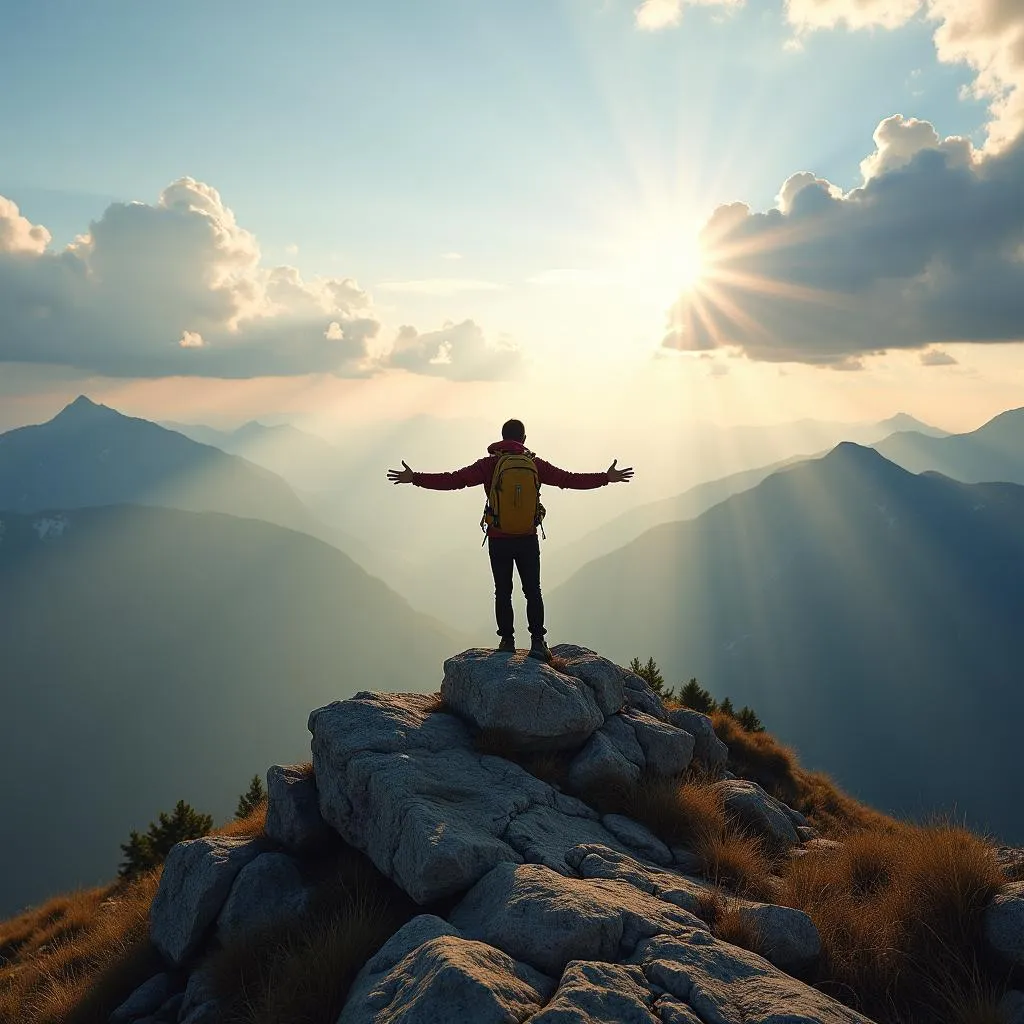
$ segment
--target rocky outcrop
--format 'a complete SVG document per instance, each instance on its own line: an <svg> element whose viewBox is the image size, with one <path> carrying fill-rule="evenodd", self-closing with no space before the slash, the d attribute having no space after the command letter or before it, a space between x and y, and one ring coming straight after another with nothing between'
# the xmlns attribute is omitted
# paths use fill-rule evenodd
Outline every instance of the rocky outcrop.
<svg viewBox="0 0 1024 1024"><path fill-rule="evenodd" d="M313 773L276 765L269 773L268 841L211 837L177 845L168 859L151 918L152 940L171 965L197 966L184 989L182 971L156 977L132 995L113 1024L174 1017L182 1024L211 1024L224 1016L200 956L207 941L228 943L309 912L312 899L303 858L341 839L362 852L415 902L447 915L421 914L399 929L362 968L352 985L338 1024L430 1024L450 1021L552 1024L871 1024L863 1017L792 976L812 968L822 948L812 919L797 909L739 898L697 875L701 857L684 848L671 848L644 825L622 814L606 814L536 777L512 760L478 749L481 730L512 757L553 749L569 762L569 787L586 797L596 786L678 776L696 756L720 779L712 784L730 819L780 858L838 845L818 837L802 816L752 783L724 773L724 749L704 715L665 710L643 680L583 648L560 645L554 665L475 650L446 661L442 703L433 696L363 692L310 714ZM1024 963L1024 884L1006 885L985 915L989 944L1015 966ZM748 927L731 932L751 950L723 941L722 909ZM1003 1012L1008 1022L1021 1012L1009 995Z"/></svg>

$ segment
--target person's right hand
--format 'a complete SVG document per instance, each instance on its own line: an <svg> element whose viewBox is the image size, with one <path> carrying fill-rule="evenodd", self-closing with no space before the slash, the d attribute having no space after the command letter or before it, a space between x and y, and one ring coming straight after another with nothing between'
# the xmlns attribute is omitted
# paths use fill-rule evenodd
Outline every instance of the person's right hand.
<svg viewBox="0 0 1024 1024"><path fill-rule="evenodd" d="M413 472L404 460L402 462L403 470L396 470L392 469L387 472L387 479L396 484L409 483L413 483Z"/></svg>
<svg viewBox="0 0 1024 1024"><path fill-rule="evenodd" d="M607 472L608 479L610 483L623 482L629 482L634 475L634 471L632 467L617 469L617 459L612 463Z"/></svg>

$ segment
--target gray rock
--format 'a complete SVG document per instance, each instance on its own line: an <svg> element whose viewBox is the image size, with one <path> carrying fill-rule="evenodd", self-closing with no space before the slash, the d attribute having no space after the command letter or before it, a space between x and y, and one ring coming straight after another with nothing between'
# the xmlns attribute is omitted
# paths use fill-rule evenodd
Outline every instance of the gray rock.
<svg viewBox="0 0 1024 1024"><path fill-rule="evenodd" d="M576 677L559 672L549 664L524 656L507 657L489 650L473 649L445 661L441 692L447 707L479 728L499 730L511 747L523 752L567 750L579 747L604 721L605 716L598 705L594 689Z"/></svg>
<svg viewBox="0 0 1024 1024"><path fill-rule="evenodd" d="M680 774L687 768L693 755L695 740L691 734L673 725L634 709L627 709L621 716L631 727L644 754L646 772L655 776L672 776Z"/></svg>
<svg viewBox="0 0 1024 1024"><path fill-rule="evenodd" d="M153 1014L181 987L178 981L172 974L164 972L153 976L131 993L126 1000L113 1011L109 1019L109 1024L126 1024Z"/></svg>
<svg viewBox="0 0 1024 1024"><path fill-rule="evenodd" d="M428 939L377 979L376 984L349 996L337 1024L387 1024L399 1020L404 1024L438 1024L463 1021L478 1024L506 1024L527 1019L544 1004L554 989L554 982L526 965L489 946L448 934Z"/></svg>
<svg viewBox="0 0 1024 1024"><path fill-rule="evenodd" d="M715 732L710 717L694 710L684 708L669 712L668 719L675 726L691 734L695 741L693 756L699 761L713 768L723 767L728 759L728 748Z"/></svg>
<svg viewBox="0 0 1024 1024"><path fill-rule="evenodd" d="M150 933L153 944L162 955L174 964L180 964L199 948L207 929L217 917L239 871L266 849L265 845L258 841L217 836L209 836L176 844L166 859L159 887L151 906L150 917Z"/></svg>
<svg viewBox="0 0 1024 1024"><path fill-rule="evenodd" d="M984 932L987 942L994 951L1014 965L1024 966L1024 881L1005 884L986 909L984 915Z"/></svg>
<svg viewBox="0 0 1024 1024"><path fill-rule="evenodd" d="M637 738L637 734L630 721L622 714L617 714L609 717L598 732L605 736L626 760L641 770L645 767L646 761L644 751Z"/></svg>
<svg viewBox="0 0 1024 1024"><path fill-rule="evenodd" d="M707 884L649 864L643 864L626 854L596 845L581 845L568 855L569 864L585 879L610 879L624 882L644 892L693 914L700 912L702 900L715 890ZM812 964L820 954L821 944L820 937L811 919L804 913L796 909L729 897L729 902L754 924L759 936L757 952L776 966L787 971L800 970Z"/></svg>
<svg viewBox="0 0 1024 1024"><path fill-rule="evenodd" d="M289 850L299 853L309 853L327 845L334 833L322 819L315 777L296 766L273 765L267 771L267 786L268 802L265 831L268 836Z"/></svg>
<svg viewBox="0 0 1024 1024"><path fill-rule="evenodd" d="M654 1009L661 1024L702 1024L701 1020L686 1003L667 993L659 997L654 1005Z"/></svg>
<svg viewBox="0 0 1024 1024"><path fill-rule="evenodd" d="M569 785L578 792L585 793L591 788L606 785L629 786L635 784L640 778L641 768L627 758L604 731L600 730L593 735L583 749L572 761L569 768Z"/></svg>
<svg viewBox="0 0 1024 1024"><path fill-rule="evenodd" d="M446 921L434 915L419 915L408 922L392 935L377 952L364 965L352 983L345 1006L365 1006L371 993L380 983L382 979L407 957L426 942L442 936L459 936L458 931Z"/></svg>
<svg viewBox="0 0 1024 1024"><path fill-rule="evenodd" d="M566 967L554 996L544 1009L530 1019L529 1024L657 1024L658 1019L650 1010L655 996L648 987L642 971L635 967L603 963L572 962Z"/></svg>
<svg viewBox="0 0 1024 1024"><path fill-rule="evenodd" d="M513 819L503 835L503 840L519 854L519 860L545 866L563 875L570 875L574 873L567 859L570 852L583 841L613 848L621 853L628 853L628 847L622 844L598 821L591 817L569 815L555 808L540 805L532 807Z"/></svg>
<svg viewBox="0 0 1024 1024"><path fill-rule="evenodd" d="M591 650L576 645L562 644L552 648L552 654L562 662L559 670L577 678L592 690L597 705L605 717L618 713L624 705L624 690L627 679L633 675L607 659L601 657Z"/></svg>
<svg viewBox="0 0 1024 1024"><path fill-rule="evenodd" d="M793 824L798 830L802 827L808 827L809 823L806 817L799 811L780 800L777 801L779 806L790 819Z"/></svg>
<svg viewBox="0 0 1024 1024"><path fill-rule="evenodd" d="M804 912L794 908L765 904L752 904L744 902L740 912L742 917L754 925L758 935L756 952L777 967L789 973L803 970L814 964L820 955L822 946L820 936L811 918Z"/></svg>
<svg viewBox="0 0 1024 1024"><path fill-rule="evenodd" d="M606 814L601 819L602 825L623 844L644 858L662 866L667 866L673 863L673 855L669 848L645 826L625 816L616 814Z"/></svg>
<svg viewBox="0 0 1024 1024"><path fill-rule="evenodd" d="M462 893L497 864L537 858L557 869L565 851L585 839L615 847L619 845L584 804L561 794L509 761L474 751L467 727L452 714L431 711L431 698L362 693L314 712L310 717L313 756L323 817L348 843L365 852L379 869L420 904Z"/></svg>
<svg viewBox="0 0 1024 1024"><path fill-rule="evenodd" d="M1003 1024L1024 1024L1024 992L1017 990L1011 990L1005 993L998 1006L998 1013Z"/></svg>
<svg viewBox="0 0 1024 1024"><path fill-rule="evenodd" d="M812 827L806 826L797 826L796 830L801 842L808 843L821 837L817 830Z"/></svg>
<svg viewBox="0 0 1024 1024"><path fill-rule="evenodd" d="M450 914L450 921L466 937L488 943L556 978L571 960L616 960L629 955L642 938L706 926L692 914L619 880L565 878L542 866L502 864L479 881Z"/></svg>
<svg viewBox="0 0 1024 1024"><path fill-rule="evenodd" d="M733 815L741 823L776 849L785 849L799 844L800 840L795 827L780 802L774 799L755 783L739 779L718 781L712 785L722 799L727 813Z"/></svg>
<svg viewBox="0 0 1024 1024"><path fill-rule="evenodd" d="M294 858L282 853L266 852L255 858L239 872L217 919L217 933L222 942L227 943L280 923L299 919L308 909L312 891L304 882Z"/></svg>
<svg viewBox="0 0 1024 1024"><path fill-rule="evenodd" d="M632 960L641 966L648 981L690 1006L703 1024L734 1024L739 1021L749 1024L871 1024L870 1020L814 989L780 971L758 955L717 940L706 931L694 930L688 933L670 937L660 936L642 942Z"/></svg>

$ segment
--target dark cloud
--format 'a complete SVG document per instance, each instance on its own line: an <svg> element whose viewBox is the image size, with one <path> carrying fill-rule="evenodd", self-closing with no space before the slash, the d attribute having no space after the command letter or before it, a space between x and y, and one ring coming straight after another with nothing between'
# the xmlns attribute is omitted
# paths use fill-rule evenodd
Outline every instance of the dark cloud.
<svg viewBox="0 0 1024 1024"><path fill-rule="evenodd" d="M920 349L939 342L1002 342L1024 338L1024 142L979 161L963 139L939 140L930 125L897 117L883 122L875 136L879 149L863 165L868 177L863 186L843 195L828 182L805 172L786 181L779 195L784 208L756 214L740 203L718 208L704 227L701 238L708 266L704 281L673 305L665 347L685 350L735 348L756 360L807 362L855 369L862 355L898 348Z"/></svg>

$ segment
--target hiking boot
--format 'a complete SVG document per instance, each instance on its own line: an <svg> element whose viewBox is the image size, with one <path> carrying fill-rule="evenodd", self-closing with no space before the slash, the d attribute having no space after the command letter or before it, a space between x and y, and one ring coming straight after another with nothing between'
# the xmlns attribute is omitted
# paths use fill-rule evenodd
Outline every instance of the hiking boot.
<svg viewBox="0 0 1024 1024"><path fill-rule="evenodd" d="M535 659L548 663L552 662L552 655L543 637L533 637L531 647L528 656Z"/></svg>
<svg viewBox="0 0 1024 1024"><path fill-rule="evenodd" d="M497 650L500 652L508 652L515 653L516 649L515 644L514 637L502 637Z"/></svg>

